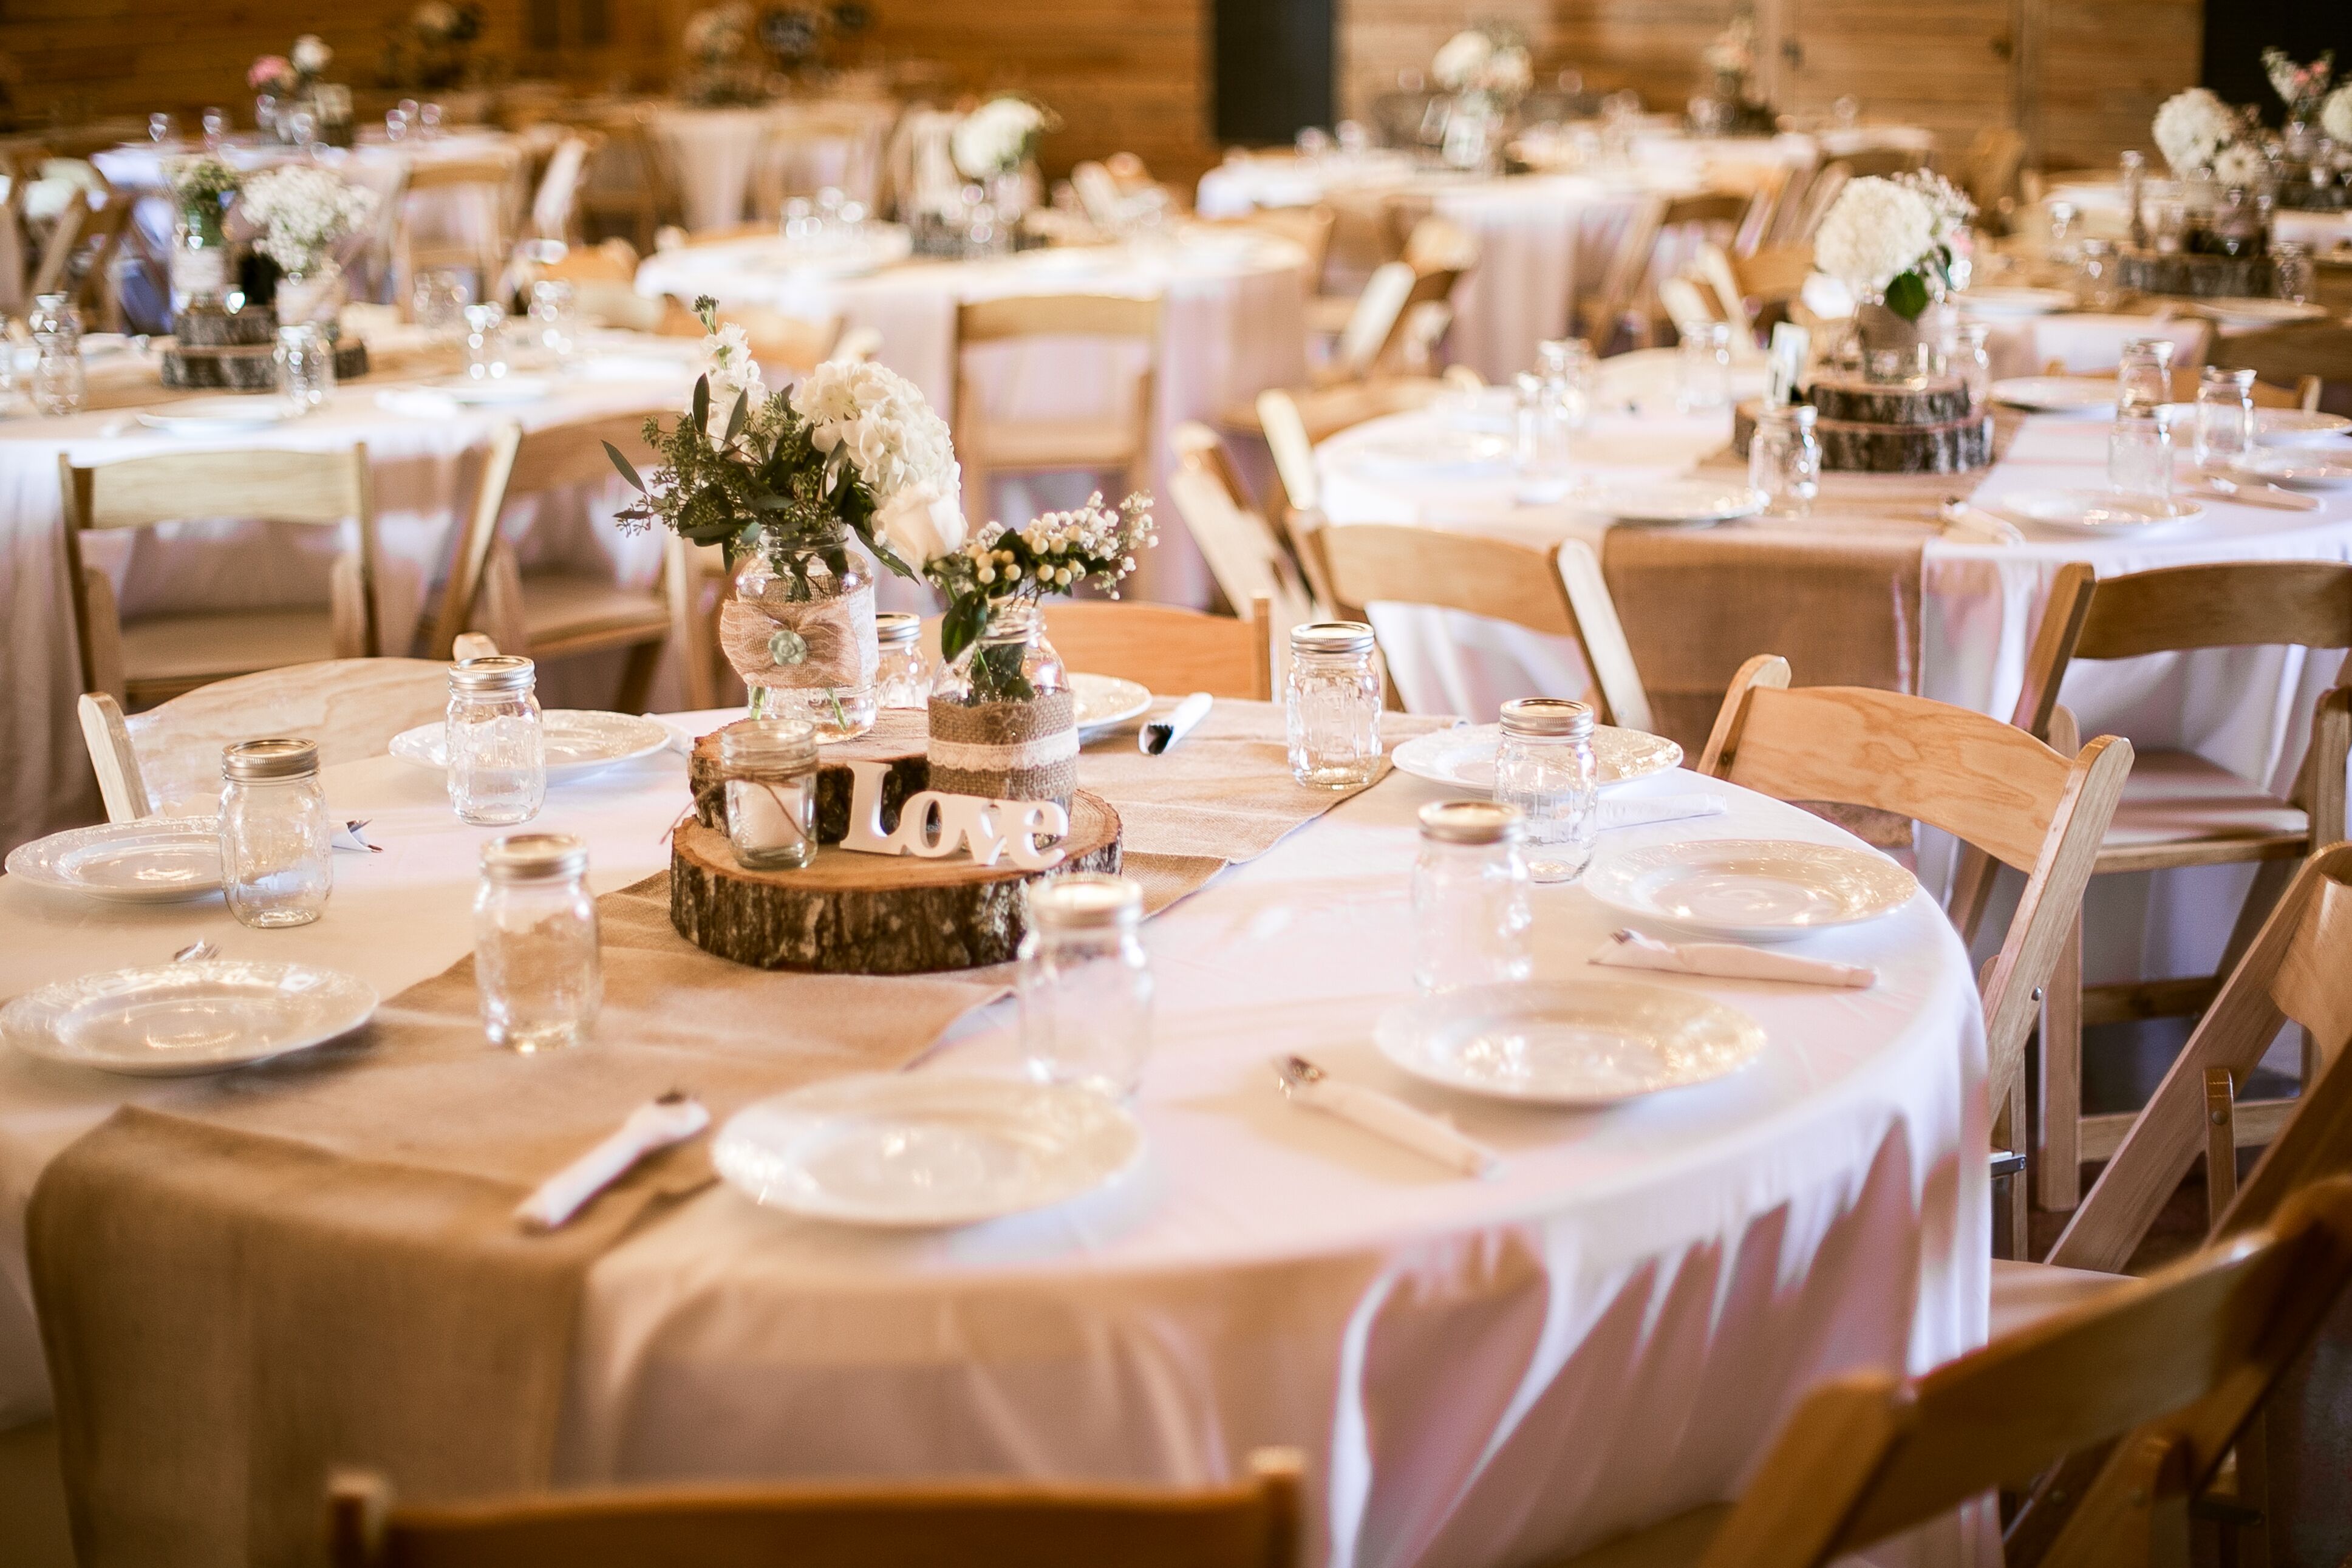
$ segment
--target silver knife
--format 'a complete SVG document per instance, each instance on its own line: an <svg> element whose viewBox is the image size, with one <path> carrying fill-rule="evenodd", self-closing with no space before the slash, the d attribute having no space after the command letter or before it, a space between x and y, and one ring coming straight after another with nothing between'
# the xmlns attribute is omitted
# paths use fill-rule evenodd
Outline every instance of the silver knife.
<svg viewBox="0 0 2352 1568"><path fill-rule="evenodd" d="M1331 1079L1322 1068L1296 1055L1274 1058L1274 1065L1286 1099L1350 1122L1467 1175L1486 1177L1497 1173L1505 1164L1500 1152L1454 1129L1451 1124L1377 1090Z"/></svg>

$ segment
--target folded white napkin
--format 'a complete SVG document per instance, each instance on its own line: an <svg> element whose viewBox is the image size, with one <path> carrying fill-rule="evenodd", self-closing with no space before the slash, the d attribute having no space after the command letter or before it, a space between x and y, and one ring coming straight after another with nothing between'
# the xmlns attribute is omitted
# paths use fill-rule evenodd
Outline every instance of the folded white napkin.
<svg viewBox="0 0 2352 1568"><path fill-rule="evenodd" d="M1375 1089L1327 1078L1311 1083L1291 1082L1289 1099L1352 1123L1467 1175L1491 1177L1503 1168L1503 1158L1496 1150L1464 1134L1446 1122Z"/></svg>
<svg viewBox="0 0 2352 1568"><path fill-rule="evenodd" d="M1619 930L1589 960L1598 965L1638 968L1705 976L1780 981L1863 988L1874 985L1878 976L1874 969L1726 943L1695 942L1671 943L1629 930Z"/></svg>
<svg viewBox="0 0 2352 1568"><path fill-rule="evenodd" d="M461 406L452 396L425 389L383 389L376 394L377 405L387 411L419 418L454 418L461 413Z"/></svg>
<svg viewBox="0 0 2352 1568"><path fill-rule="evenodd" d="M635 1110L615 1132L544 1183L516 1208L515 1218L526 1228L547 1230L560 1227L601 1190L618 1179L644 1156L694 1136L709 1124L709 1113L698 1100L683 1098L651 1101Z"/></svg>
<svg viewBox="0 0 2352 1568"><path fill-rule="evenodd" d="M368 826L368 818L344 822L334 828L331 841L331 848L362 852L381 852L381 847L369 842L362 831Z"/></svg>
<svg viewBox="0 0 2352 1568"><path fill-rule="evenodd" d="M1629 799L1602 798L1596 811L1597 828L1605 830L1723 814L1728 807L1723 797L1702 794L1681 794Z"/></svg>
<svg viewBox="0 0 2352 1568"><path fill-rule="evenodd" d="M1210 711L1214 699L1208 692L1195 692L1187 697L1163 718L1149 721L1141 726L1139 735L1139 749L1147 754L1160 755L1174 748Z"/></svg>
<svg viewBox="0 0 2352 1568"><path fill-rule="evenodd" d="M1946 537L1964 542L1987 544L2015 544L2022 542L2023 532L2012 522L1983 509L1963 502L1948 502L1939 509L1942 531Z"/></svg>

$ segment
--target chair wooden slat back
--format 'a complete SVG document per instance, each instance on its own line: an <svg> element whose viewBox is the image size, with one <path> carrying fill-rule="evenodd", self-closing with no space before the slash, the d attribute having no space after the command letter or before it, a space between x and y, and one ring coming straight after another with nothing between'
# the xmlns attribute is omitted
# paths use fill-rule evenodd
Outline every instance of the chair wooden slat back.
<svg viewBox="0 0 2352 1568"><path fill-rule="evenodd" d="M1700 1561L1701 1568L1816 1568L1937 1516L1999 1486L2021 1487L2058 1458L2156 1421L2183 1439L2162 1466L2168 1487L2150 1487L2092 1521L2079 1516L2044 1563L2069 1567L2172 1560L2157 1547L2166 1503L2184 1501L2191 1478L2208 1472L2222 1455L2204 1424L2279 1380L2352 1278L2352 1182L2336 1181L2306 1192L2278 1216L2276 1225L2205 1249L2149 1279L2126 1281L2097 1300L2006 1337L1914 1380L1853 1373L1820 1388L1802 1404Z"/></svg>
<svg viewBox="0 0 2352 1568"><path fill-rule="evenodd" d="M1393 260L1376 267L1365 283L1334 346L1331 362L1333 377L1343 380L1360 380L1370 376L1389 347L1401 335L1422 281L1410 264Z"/></svg>
<svg viewBox="0 0 2352 1568"><path fill-rule="evenodd" d="M1274 633L1286 645L1290 627L1316 618L1303 578L1284 542L1266 520L1235 489L1235 477L1213 431L1190 421L1171 434L1180 461L1167 483L1178 513L1207 563L1227 604L1239 613L1256 598L1265 598L1273 605Z"/></svg>
<svg viewBox="0 0 2352 1568"><path fill-rule="evenodd" d="M2159 569L2097 581L2071 658L2111 660L2150 653L2242 645L2295 645L2322 648L2352 647L2352 566L2330 562L2224 562Z"/></svg>
<svg viewBox="0 0 2352 1568"><path fill-rule="evenodd" d="M1838 160L1817 170L1805 187L1801 200L1792 205L1789 226L1771 236L1775 243L1810 247L1826 216L1848 183L1856 176L1851 163Z"/></svg>
<svg viewBox="0 0 2352 1568"><path fill-rule="evenodd" d="M2261 382L2278 386L2299 386L2308 379L2323 391L2305 405L2316 407L2323 399L2339 411L2348 405L2342 400L2352 394L2352 325L2315 322L2216 337L2211 362L2227 367L2254 369Z"/></svg>
<svg viewBox="0 0 2352 1568"><path fill-rule="evenodd" d="M1443 381L1428 377L1383 377L1302 390L1270 389L1259 395L1255 408L1290 508L1311 510L1321 504L1314 459L1314 447L1330 436L1370 419L1424 407L1445 390Z"/></svg>
<svg viewBox="0 0 2352 1568"><path fill-rule="evenodd" d="M1253 1453L1248 1478L1223 1486L1184 1490L1132 1487L971 1482L755 1490L742 1488L572 1494L511 1502L412 1510L394 1508L382 1478L344 1472L331 1482L329 1525L333 1568L654 1568L689 1562L702 1568L911 1568L950 1562L973 1568L1299 1568L1304 1552L1300 1458L1289 1449Z"/></svg>
<svg viewBox="0 0 2352 1568"><path fill-rule="evenodd" d="M1156 342L1160 315L1160 300L1113 295L1066 294L1015 296L964 302L958 309L958 342L963 346L1031 336L1073 336L1129 338Z"/></svg>
<svg viewBox="0 0 2352 1568"><path fill-rule="evenodd" d="M1014 297L964 302L957 310L956 391L952 420L956 448L963 462L965 506L976 522L987 515L991 473L1124 468L1133 489L1149 488L1162 301L1116 295L1066 294ZM1075 338L1131 342L1142 348L1132 393L1088 418L1033 422L990 419L964 357L968 349L1030 338Z"/></svg>
<svg viewBox="0 0 2352 1568"><path fill-rule="evenodd" d="M1928 158L1925 153L1912 149L1881 147L1858 149L1841 155L1853 178L1875 177L1883 178L1917 170L1926 166Z"/></svg>
<svg viewBox="0 0 2352 1568"><path fill-rule="evenodd" d="M1617 335L1633 304L1651 268L1666 205L1664 197L1645 196L1636 201L1619 235L1616 247L1598 289L1583 301L1582 334L1590 341L1594 353L1604 356L1612 352Z"/></svg>
<svg viewBox="0 0 2352 1568"><path fill-rule="evenodd" d="M57 216L45 240L26 293L28 298L65 290L70 263L90 219L91 208L87 192L78 189L69 194L65 206Z"/></svg>
<svg viewBox="0 0 2352 1568"><path fill-rule="evenodd" d="M1045 631L1067 669L1136 680L1162 697L1203 690L1223 698L1270 701L1272 695L1274 609L1262 595L1244 606L1247 618L1210 615L1184 608L1128 601L1073 601L1051 605L1045 612Z"/></svg>
<svg viewBox="0 0 2352 1568"><path fill-rule="evenodd" d="M1219 226L1254 229L1277 236L1299 246L1306 258L1303 274L1306 289L1310 298L1321 289L1337 216L1329 205L1318 205L1310 206L1257 209L1242 217L1223 221Z"/></svg>
<svg viewBox="0 0 2352 1568"><path fill-rule="evenodd" d="M1312 537L1339 615L1360 619L1373 603L1395 603L1452 609L1511 622L1532 630L1574 639L1594 678L1600 721L1639 729L1651 724L1651 711L1596 559L1583 542L1572 540L1549 551L1505 540L1420 528L1369 523L1321 528Z"/></svg>

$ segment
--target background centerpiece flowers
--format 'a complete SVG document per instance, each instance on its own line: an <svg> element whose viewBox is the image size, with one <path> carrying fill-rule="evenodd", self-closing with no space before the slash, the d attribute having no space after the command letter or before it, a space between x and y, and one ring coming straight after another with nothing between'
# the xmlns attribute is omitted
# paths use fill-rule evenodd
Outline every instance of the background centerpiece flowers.
<svg viewBox="0 0 2352 1568"><path fill-rule="evenodd" d="M1966 196L1937 176L1925 172L1891 178L1866 177L1850 181L1832 205L1816 238L1815 258L1821 270L1846 284L1864 302L1880 302L1906 321L1914 321L1950 287L1957 245L1976 208Z"/></svg>

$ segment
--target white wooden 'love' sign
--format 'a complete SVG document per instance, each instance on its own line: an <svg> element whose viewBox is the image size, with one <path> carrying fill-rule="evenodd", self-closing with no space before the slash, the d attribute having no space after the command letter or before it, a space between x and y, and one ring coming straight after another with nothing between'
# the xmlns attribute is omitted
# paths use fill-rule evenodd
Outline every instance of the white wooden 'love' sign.
<svg viewBox="0 0 2352 1568"><path fill-rule="evenodd" d="M966 847L976 864L992 867L1002 856L1024 871L1047 869L1064 858L1063 848L1041 847L1040 838L1060 838L1069 831L1068 814L1057 803L1002 801L928 790L913 795L903 805L897 829L887 834L881 828L882 789L889 766L879 762L848 761L854 782L847 831L840 847L863 853L941 858Z"/></svg>

